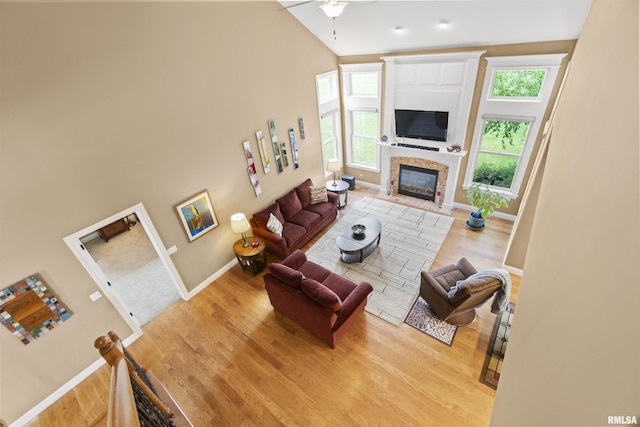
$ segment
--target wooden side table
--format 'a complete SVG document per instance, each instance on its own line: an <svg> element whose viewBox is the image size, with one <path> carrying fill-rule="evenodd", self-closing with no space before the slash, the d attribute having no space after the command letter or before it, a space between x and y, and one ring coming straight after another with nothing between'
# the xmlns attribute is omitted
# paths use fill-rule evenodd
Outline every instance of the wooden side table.
<svg viewBox="0 0 640 427"><path fill-rule="evenodd" d="M255 277L260 272L267 266L267 258L265 248L265 242L261 239L257 237L248 237L246 241L250 243L255 241L258 242L258 246L251 246L243 247L244 241L241 239L235 242L233 246L234 252L239 263L244 271L250 270Z"/></svg>
<svg viewBox="0 0 640 427"><path fill-rule="evenodd" d="M332 180L325 183L325 186L328 191L335 193L339 195L339 201L338 208L344 208L347 204L349 184L347 182L340 180L341 181L336 180L335 183L336 185L334 187L334 181ZM342 195L344 195L344 199L342 199Z"/></svg>

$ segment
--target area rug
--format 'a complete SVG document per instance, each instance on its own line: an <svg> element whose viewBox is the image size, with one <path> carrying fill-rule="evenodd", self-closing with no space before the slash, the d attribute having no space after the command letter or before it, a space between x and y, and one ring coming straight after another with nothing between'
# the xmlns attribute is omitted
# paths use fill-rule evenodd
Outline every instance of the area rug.
<svg viewBox="0 0 640 427"><path fill-rule="evenodd" d="M515 304L511 302L508 309L495 318L496 320L490 341L481 376L480 381L496 390L500 376L504 357L507 347L508 339L511 325L515 308Z"/></svg>
<svg viewBox="0 0 640 427"><path fill-rule="evenodd" d="M419 295L404 322L409 325L442 342L447 345L451 346L457 330L457 326L449 324L437 317L426 301Z"/></svg>
<svg viewBox="0 0 640 427"><path fill-rule="evenodd" d="M367 197L350 204L350 210L306 252L309 259L357 283L367 280L375 289L370 295L365 310L397 326L403 322L418 293L420 282L420 271L429 269L448 233L454 220L452 217L394 203ZM380 245L361 263L345 263L341 261L340 252L336 244L336 238L345 227L366 216L373 216L380 220L382 227Z"/></svg>

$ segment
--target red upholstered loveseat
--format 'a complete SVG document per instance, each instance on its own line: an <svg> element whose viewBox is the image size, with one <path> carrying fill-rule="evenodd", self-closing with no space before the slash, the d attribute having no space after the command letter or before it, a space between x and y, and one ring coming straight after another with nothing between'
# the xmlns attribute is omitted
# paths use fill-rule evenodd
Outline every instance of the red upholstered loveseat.
<svg viewBox="0 0 640 427"><path fill-rule="evenodd" d="M309 241L319 232L336 218L338 207L338 194L327 192L327 202L311 204L310 187L314 186L312 180L308 179L278 199L266 208L254 214L250 221L252 227L253 235L265 240L266 248L284 259L295 250L300 248ZM274 234L267 226L270 214L274 215L282 225L282 235Z"/></svg>
<svg viewBox="0 0 640 427"><path fill-rule="evenodd" d="M265 288L273 307L284 314L334 348L337 342L345 333L366 305L368 295L374 290L368 282L357 284L307 259L303 251L297 250L281 262L269 265L269 272L264 275Z"/></svg>

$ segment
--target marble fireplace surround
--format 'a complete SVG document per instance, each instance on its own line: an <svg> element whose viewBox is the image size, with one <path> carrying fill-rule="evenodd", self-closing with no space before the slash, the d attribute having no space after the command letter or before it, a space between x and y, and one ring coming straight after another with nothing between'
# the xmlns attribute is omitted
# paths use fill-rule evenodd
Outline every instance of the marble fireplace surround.
<svg viewBox="0 0 640 427"><path fill-rule="evenodd" d="M437 190L441 190L442 205L442 209L450 212L453 208L453 202L455 194L455 189L459 174L461 161L467 152L463 151L458 153L450 153L446 151L433 151L387 144L380 144L381 152L381 187L386 188L391 179L395 181L392 190L394 195L398 195L399 169L400 164L408 165L437 170L439 173L437 185Z"/></svg>

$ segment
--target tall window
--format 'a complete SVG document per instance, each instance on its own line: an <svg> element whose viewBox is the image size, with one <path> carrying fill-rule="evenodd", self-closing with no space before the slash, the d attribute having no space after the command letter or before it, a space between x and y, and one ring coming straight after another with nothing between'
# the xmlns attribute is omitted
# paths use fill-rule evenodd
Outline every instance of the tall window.
<svg viewBox="0 0 640 427"><path fill-rule="evenodd" d="M378 142L379 138L381 99L381 63L372 64L342 65L343 98L345 111L345 128L347 163L350 167L379 171L379 151Z"/></svg>
<svg viewBox="0 0 640 427"><path fill-rule="evenodd" d="M473 183L483 183L512 197L517 197L535 144L562 59L566 55L536 55L534 56L500 57L487 58L488 64L469 160L464 182L465 188Z"/></svg>
<svg viewBox="0 0 640 427"><path fill-rule="evenodd" d="M341 136L340 105L338 85L338 72L335 70L330 72L322 74L316 76L316 86L319 116L320 117L321 139L323 159L323 163L325 171L325 176L329 175L326 169L328 159L338 159L341 163Z"/></svg>

